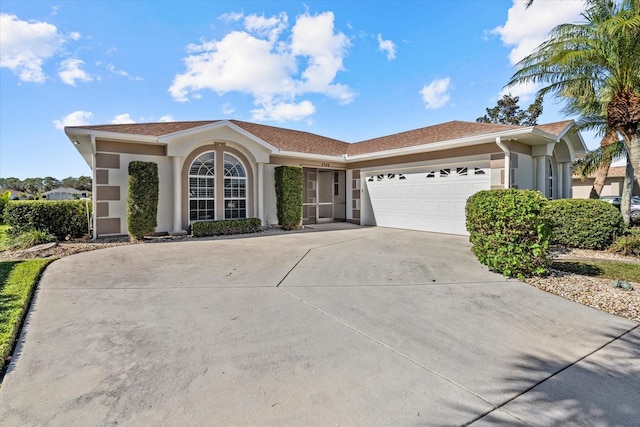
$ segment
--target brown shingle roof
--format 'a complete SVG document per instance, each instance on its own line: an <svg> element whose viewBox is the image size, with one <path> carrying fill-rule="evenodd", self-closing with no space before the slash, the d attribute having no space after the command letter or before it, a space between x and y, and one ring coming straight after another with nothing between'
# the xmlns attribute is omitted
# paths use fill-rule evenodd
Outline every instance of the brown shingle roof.
<svg viewBox="0 0 640 427"><path fill-rule="evenodd" d="M345 142L330 138L321 136L307 132L299 131L276 127L235 120L229 120L231 122L268 143L284 151L289 151L305 153L338 156L346 154L350 144Z"/></svg>
<svg viewBox="0 0 640 427"><path fill-rule="evenodd" d="M72 126L67 128L73 129L73 128L97 130L102 131L128 134L154 136L160 136L218 122L220 120L215 120L211 121L198 121L176 122L143 123L123 124L98 125L92 126Z"/></svg>
<svg viewBox="0 0 640 427"><path fill-rule="evenodd" d="M520 126L458 121L453 121L363 141L351 144L338 140L306 132L235 120L228 120L232 123L281 150L304 153L335 156L364 154L415 146L456 139L483 135L522 128ZM121 124L68 127L119 133L152 136L157 137L219 122L220 120L203 121ZM572 122L571 120L536 126L541 130L556 136Z"/></svg>
<svg viewBox="0 0 640 427"><path fill-rule="evenodd" d="M475 122L452 121L445 123L368 140L353 144L349 148L348 155L355 155L415 146L437 142L498 132L508 130L521 128L519 126L511 125L479 123Z"/></svg>
<svg viewBox="0 0 640 427"><path fill-rule="evenodd" d="M564 121L540 125L537 125L536 128L543 131L553 135L558 136L562 130L563 130L568 126L573 123L573 120L568 120Z"/></svg>

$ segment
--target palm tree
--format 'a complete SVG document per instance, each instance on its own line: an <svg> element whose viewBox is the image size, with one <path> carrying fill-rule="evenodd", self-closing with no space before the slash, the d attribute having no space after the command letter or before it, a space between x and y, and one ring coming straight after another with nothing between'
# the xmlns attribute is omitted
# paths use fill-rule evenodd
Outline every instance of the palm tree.
<svg viewBox="0 0 640 427"><path fill-rule="evenodd" d="M628 154L628 158L634 169L640 171L640 146L638 126L640 122L640 0L587 0L587 8L583 15L585 22L576 24L562 24L552 30L548 39L516 65L516 71L506 87L526 83L543 83L547 85L537 93L543 95L552 94L561 99L582 107L589 106L588 115L598 105L604 108L607 127L621 136Z"/></svg>
<svg viewBox="0 0 640 427"><path fill-rule="evenodd" d="M583 179L590 175L595 174L594 183L590 194L590 198L599 198L610 168L613 159L619 157L627 156L626 167L622 193L620 210L626 223L630 223L631 219L637 222L638 218L631 218L631 205L630 201L635 180L634 171L631 165L623 141L615 139L615 133L609 131L603 139L599 148L589 152L584 158L577 160L574 164L574 171Z"/></svg>

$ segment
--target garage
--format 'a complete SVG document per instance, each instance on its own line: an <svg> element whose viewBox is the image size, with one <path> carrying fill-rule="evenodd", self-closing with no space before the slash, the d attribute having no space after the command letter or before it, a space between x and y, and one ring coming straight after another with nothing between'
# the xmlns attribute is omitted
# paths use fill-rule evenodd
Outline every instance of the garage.
<svg viewBox="0 0 640 427"><path fill-rule="evenodd" d="M476 165L460 164L404 172L380 171L367 172L364 179L370 204L367 220L372 225L462 235L466 235L465 218L465 206L467 198L481 190L490 189L491 179L489 166L481 167Z"/></svg>

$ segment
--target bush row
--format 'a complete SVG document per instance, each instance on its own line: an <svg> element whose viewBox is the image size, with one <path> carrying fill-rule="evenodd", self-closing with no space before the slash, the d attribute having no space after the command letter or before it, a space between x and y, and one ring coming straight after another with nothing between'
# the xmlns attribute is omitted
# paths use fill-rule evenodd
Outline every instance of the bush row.
<svg viewBox="0 0 640 427"><path fill-rule="evenodd" d="M250 233L260 231L261 227L261 222L259 218L249 218L245 219L234 219L214 221L200 221L191 223L191 234L196 237Z"/></svg>
<svg viewBox="0 0 640 427"><path fill-rule="evenodd" d="M567 247L585 249L601 250L609 247L616 238L624 233L626 226L619 210L611 204L597 199L561 199L549 201L545 207L544 214L545 218L552 230L552 239L550 243Z"/></svg>
<svg viewBox="0 0 640 427"><path fill-rule="evenodd" d="M481 263L506 276L522 277L547 274L550 263L547 252L550 245L559 245L571 248L591 249L600 250L611 246L614 241L619 245L618 252L627 252L640 251L640 238L620 238L625 232L626 226L620 213L613 205L600 200L565 199L548 201L540 192L529 190L506 189L480 191L468 199L466 207L466 225L469 232L473 252Z"/></svg>
<svg viewBox="0 0 640 427"><path fill-rule="evenodd" d="M10 226L10 235L16 236L25 232L36 230L51 234L60 240L64 240L67 236L74 237L81 237L89 233L87 216L91 217L91 204L81 200L67 200L63 201L12 201L7 204L4 211L4 222Z"/></svg>

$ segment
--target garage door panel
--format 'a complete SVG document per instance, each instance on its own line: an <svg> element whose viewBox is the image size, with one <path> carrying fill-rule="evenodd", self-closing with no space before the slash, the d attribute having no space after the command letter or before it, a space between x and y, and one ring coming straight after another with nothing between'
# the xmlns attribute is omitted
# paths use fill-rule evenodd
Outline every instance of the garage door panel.
<svg viewBox="0 0 640 427"><path fill-rule="evenodd" d="M373 174L373 178L365 179L376 225L456 234L467 234L465 227L465 215L466 199L478 191L490 189L490 176L486 167L478 168L486 174L475 174L477 166L459 165L461 166L439 168L434 167L418 172L402 174L396 173Z"/></svg>

